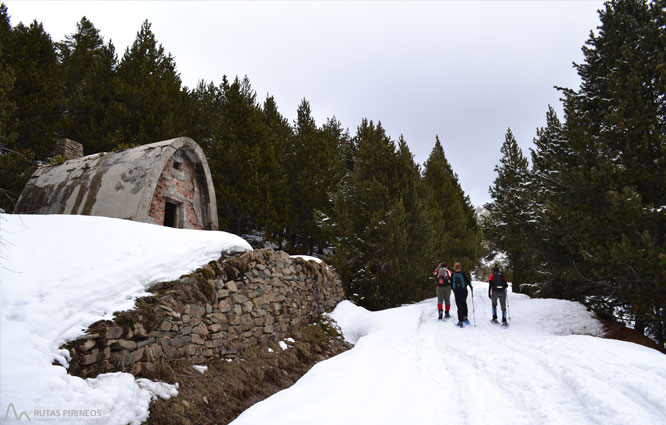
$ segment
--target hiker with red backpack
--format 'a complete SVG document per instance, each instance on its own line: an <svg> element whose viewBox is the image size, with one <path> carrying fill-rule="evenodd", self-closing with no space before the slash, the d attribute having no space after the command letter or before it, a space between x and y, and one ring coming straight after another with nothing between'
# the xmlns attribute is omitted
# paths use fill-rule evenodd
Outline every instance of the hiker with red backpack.
<svg viewBox="0 0 666 425"><path fill-rule="evenodd" d="M468 273L462 271L461 263L457 262L454 265L454 271L451 277L451 286L454 293L458 314L458 323L455 325L462 328L465 324L469 325L467 304L466 300L468 295L467 286L471 289L473 297L473 289L470 276Z"/></svg>
<svg viewBox="0 0 666 425"><path fill-rule="evenodd" d="M497 316L497 302L499 298L502 313L502 326L509 326L506 317L506 306L508 282L505 276L500 270L499 265L495 264L493 271L489 278L489 286L488 295L492 302L492 315L493 313L492 322L494 323L498 323Z"/></svg>
<svg viewBox="0 0 666 425"><path fill-rule="evenodd" d="M449 318L451 287L451 273L447 268L447 262L441 262L435 271L437 300L438 318L441 321L443 312L443 303L445 303L445 318Z"/></svg>

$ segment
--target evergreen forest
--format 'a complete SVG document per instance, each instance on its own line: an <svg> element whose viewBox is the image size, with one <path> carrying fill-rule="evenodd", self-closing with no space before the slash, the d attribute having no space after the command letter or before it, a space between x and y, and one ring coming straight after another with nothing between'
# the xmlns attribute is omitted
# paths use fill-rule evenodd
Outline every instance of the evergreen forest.
<svg viewBox="0 0 666 425"><path fill-rule="evenodd" d="M11 213L27 180L38 167L52 162L55 142L66 137L83 144L85 154L118 150L182 136L193 138L205 151L215 186L220 229L243 236L256 246L270 245L293 254L307 254L323 257L341 273L349 298L370 309L380 309L433 296L433 271L439 261L459 261L469 270L482 254L480 230L472 204L463 191L438 139L434 137L432 155L423 168L415 162L405 139L391 140L379 121L363 120L352 133L333 116L318 126L306 98L299 103L293 123L282 115L273 97L258 99L248 78L221 76L221 82L201 81L193 89L183 86L173 57L160 45L147 20L138 31L134 42L120 55L85 16L77 24L76 31L56 43L39 22L12 24L9 8L0 5L0 208Z"/></svg>
<svg viewBox="0 0 666 425"><path fill-rule="evenodd" d="M630 325L664 344L666 340L666 7L665 1L615 0L607 2L599 13L601 23L583 47L584 63L574 65L582 82L578 89L558 88L562 96L564 117L560 118L551 106L546 110L546 126L538 129L528 159L519 147L510 129L506 132L494 183L490 189L492 201L486 205L486 213L481 219L484 235L494 248L507 254L515 288L537 296L579 300L595 310L599 316L614 319Z"/></svg>
<svg viewBox="0 0 666 425"><path fill-rule="evenodd" d="M599 10L600 24L583 47L584 61L574 66L581 79L580 88L560 88L564 115L558 118L555 108L545 105L546 126L537 129L528 159L509 128L497 157L496 178L490 189L491 199L479 217L447 159L443 143L434 135L432 152L423 165L415 162L406 140L389 138L381 122L363 119L352 132L333 116L317 125L309 102L303 98L292 123L280 112L273 96L258 99L248 78L224 76L217 82L201 80L193 89L183 86L173 57L160 45L147 20L139 29L134 42L120 55L88 18L81 18L73 34L54 42L39 22L12 25L8 7L0 5L0 208L11 213L25 183L38 166L50 163L56 140L67 137L82 143L86 154L116 150L183 136L194 138L206 153L215 184L220 229L247 237L253 244L271 244L290 253L323 256L341 275L349 298L370 309L381 309L434 296L432 273L438 261L459 262L470 271L490 249L507 254L507 268L516 292L581 301L603 316L627 324L666 344L666 0L610 0Z"/></svg>

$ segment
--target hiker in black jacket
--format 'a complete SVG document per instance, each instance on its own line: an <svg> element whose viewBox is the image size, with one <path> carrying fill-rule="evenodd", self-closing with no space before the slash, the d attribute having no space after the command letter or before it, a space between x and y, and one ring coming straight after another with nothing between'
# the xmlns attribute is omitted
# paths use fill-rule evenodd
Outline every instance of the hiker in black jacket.
<svg viewBox="0 0 666 425"><path fill-rule="evenodd" d="M506 278L500 270L497 264L494 267L493 272L489 278L489 286L488 295L492 302L492 310L493 316L492 321L497 324L497 302L499 298L502 313L502 324L507 326L506 311L506 303L508 283Z"/></svg>
<svg viewBox="0 0 666 425"><path fill-rule="evenodd" d="M468 294L467 287L469 287L473 293L473 288L471 283L471 279L468 273L462 271L462 265L458 262L454 264L454 272L451 277L452 289L454 293L458 314L458 326L462 327L466 324L470 324L468 317L468 311L466 299Z"/></svg>

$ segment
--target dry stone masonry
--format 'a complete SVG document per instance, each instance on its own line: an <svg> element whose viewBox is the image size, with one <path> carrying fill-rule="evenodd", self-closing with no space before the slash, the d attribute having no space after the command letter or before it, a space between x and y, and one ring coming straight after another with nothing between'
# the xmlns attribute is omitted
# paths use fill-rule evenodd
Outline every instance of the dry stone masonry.
<svg viewBox="0 0 666 425"><path fill-rule="evenodd" d="M324 264L291 257L284 252L267 249L247 252L239 256L214 261L199 270L176 281L157 284L150 290L156 295L139 299L134 310L117 313L113 321L101 321L92 325L86 334L66 345L70 352L69 373L84 377L92 377L104 372L125 371L137 375L153 373L160 361L185 360L200 364L218 358L235 357L245 348L284 338L290 329L315 321L322 313L331 311L345 296L339 276Z"/></svg>

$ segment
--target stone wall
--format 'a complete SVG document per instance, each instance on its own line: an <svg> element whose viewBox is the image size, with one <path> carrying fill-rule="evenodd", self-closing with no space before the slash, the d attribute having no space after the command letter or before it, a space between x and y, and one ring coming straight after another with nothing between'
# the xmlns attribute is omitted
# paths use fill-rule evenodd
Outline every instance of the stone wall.
<svg viewBox="0 0 666 425"><path fill-rule="evenodd" d="M244 348L285 338L290 328L304 325L317 319L322 313L331 311L344 297L344 292L338 275L322 264L291 257L282 251L256 250L234 257L212 262L190 275L183 276L179 280L157 284L150 290L156 295L139 299L134 310L117 313L113 321L101 321L92 325L86 334L66 345L70 352L69 373L89 378L105 372L126 371L138 375L153 373L159 361L187 360L198 364L217 358L236 357Z"/></svg>

